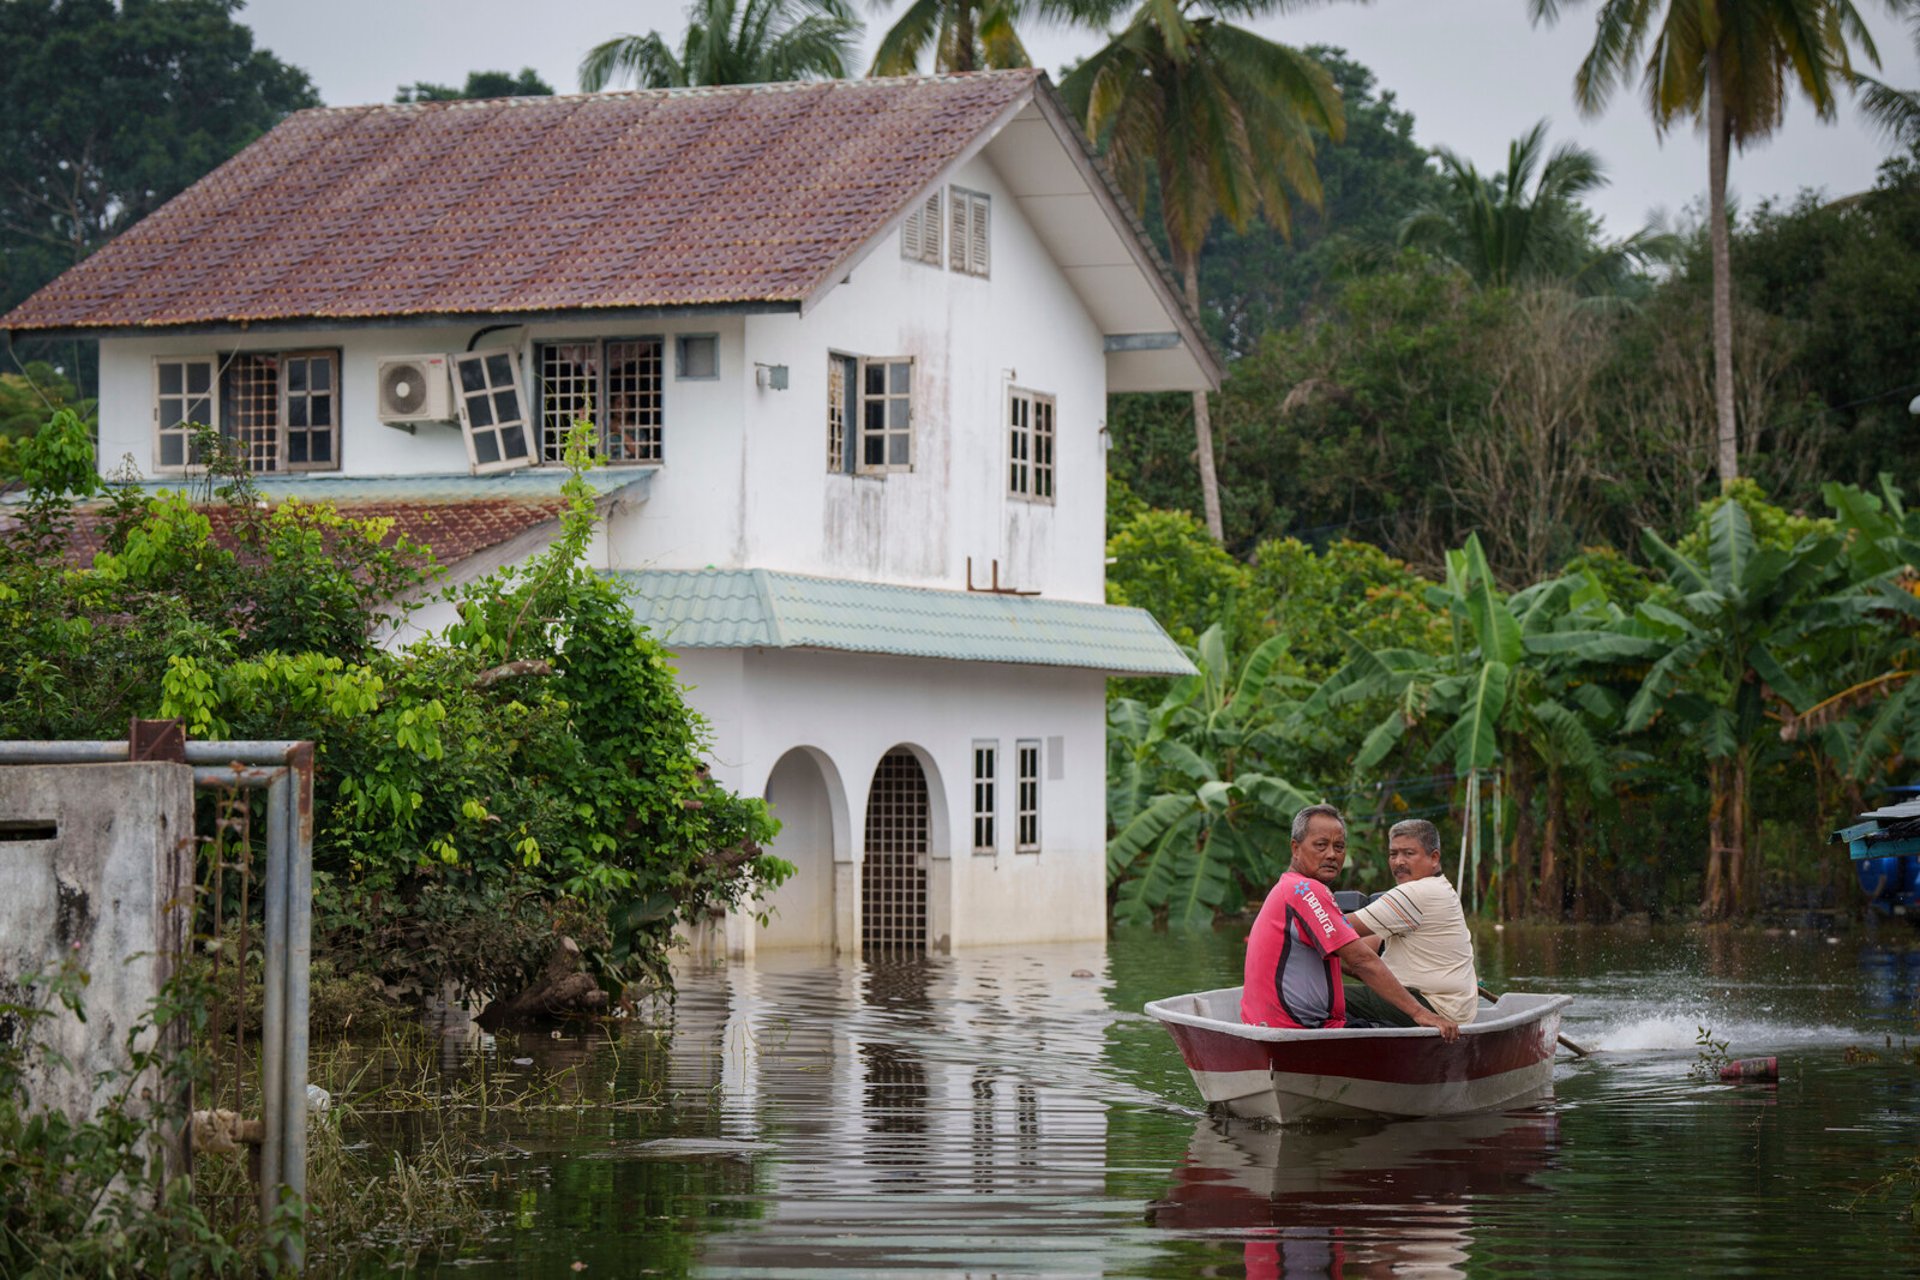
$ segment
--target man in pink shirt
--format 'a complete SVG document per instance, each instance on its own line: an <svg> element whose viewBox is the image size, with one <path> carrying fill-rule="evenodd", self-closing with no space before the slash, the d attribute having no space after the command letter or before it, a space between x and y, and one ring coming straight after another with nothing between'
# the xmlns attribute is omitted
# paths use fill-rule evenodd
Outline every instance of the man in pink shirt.
<svg viewBox="0 0 1920 1280"><path fill-rule="evenodd" d="M1437 1028L1447 1042L1458 1038L1458 1025L1422 1006L1391 973L1369 943L1363 941L1334 903L1329 886L1339 875L1345 863L1346 826L1338 810L1325 804L1303 808L1292 822L1291 866L1264 901L1248 939L1241 1012L1243 1022L1274 1027L1333 1028L1348 1026L1342 983L1342 966L1417 1025Z"/></svg>

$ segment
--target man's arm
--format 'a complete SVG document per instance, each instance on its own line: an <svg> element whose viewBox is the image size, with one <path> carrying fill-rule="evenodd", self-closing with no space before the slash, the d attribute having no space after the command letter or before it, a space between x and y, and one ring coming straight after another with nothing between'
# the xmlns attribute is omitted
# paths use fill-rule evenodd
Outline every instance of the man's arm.
<svg viewBox="0 0 1920 1280"><path fill-rule="evenodd" d="M1428 1010L1413 997L1372 950L1372 944L1367 938L1359 938L1340 948L1337 954L1343 966L1396 1008L1411 1017L1417 1025L1438 1028L1444 1041L1455 1042L1459 1034L1458 1025Z"/></svg>
<svg viewBox="0 0 1920 1280"><path fill-rule="evenodd" d="M1383 954L1386 939L1376 935L1367 922L1356 914L1347 917L1349 923L1365 942L1366 946L1375 954Z"/></svg>

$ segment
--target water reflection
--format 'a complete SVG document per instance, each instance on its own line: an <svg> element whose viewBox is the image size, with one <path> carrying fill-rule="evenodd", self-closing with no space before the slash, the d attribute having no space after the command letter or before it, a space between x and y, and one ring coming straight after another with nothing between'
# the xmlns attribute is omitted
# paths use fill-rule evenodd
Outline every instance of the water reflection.
<svg viewBox="0 0 1920 1280"><path fill-rule="evenodd" d="M475 1053L466 1069L525 1056L572 1071L554 1106L501 1117L485 1140L518 1150L497 1190L497 1231L460 1262L484 1274L563 1274L577 1260L593 1275L812 1276L1340 1276L1532 1273L1547 1256L1561 1275L1766 1274L1782 1259L1812 1260L1829 1276L1888 1275L1888 1243L1911 1240L1894 1204L1854 1201L1912 1145L1920 1076L1882 1036L1909 1029L1920 966L1911 947L1729 934L1703 939L1644 929L1513 930L1480 943L1505 989L1573 991L1569 1035L1602 1046L1598 1060L1560 1065L1552 1107L1497 1115L1292 1132L1202 1118L1190 1078L1166 1034L1138 1011L1146 1000L1214 985L1240 966L1237 935L1121 933L1109 944L840 963L820 954L764 953L753 963L685 971L670 1023L605 1040L538 1038ZM1779 1053L1785 1077L1777 1088L1729 1088L1688 1079L1702 1022L1741 1056ZM1882 1062L1850 1066L1839 1051L1850 1042L1881 1044Z"/></svg>
<svg viewBox="0 0 1920 1280"><path fill-rule="evenodd" d="M1242 1237L1247 1276L1457 1275L1467 1261L1475 1229L1475 1201L1538 1192L1532 1176L1547 1168L1557 1147L1558 1123L1552 1111L1534 1110L1447 1119L1337 1126L1316 1130L1277 1130L1217 1117L1199 1121L1167 1195L1148 1207L1148 1222L1170 1232L1232 1232Z"/></svg>

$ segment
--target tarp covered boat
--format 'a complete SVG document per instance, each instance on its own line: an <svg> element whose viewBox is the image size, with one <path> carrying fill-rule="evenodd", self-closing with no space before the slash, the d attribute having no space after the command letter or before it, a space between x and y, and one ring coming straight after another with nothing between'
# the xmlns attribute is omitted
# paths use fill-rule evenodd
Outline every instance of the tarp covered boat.
<svg viewBox="0 0 1920 1280"><path fill-rule="evenodd" d="M1510 993L1482 1005L1474 1022L1463 1027L1457 1043L1447 1044L1433 1028L1302 1030L1249 1025L1238 1021L1240 987L1170 997L1146 1005L1146 1013L1162 1023L1173 1037L1206 1103L1234 1115L1289 1123L1316 1119L1443 1116L1493 1110L1551 1093L1554 1054L1562 1012L1572 1001L1569 995Z"/></svg>

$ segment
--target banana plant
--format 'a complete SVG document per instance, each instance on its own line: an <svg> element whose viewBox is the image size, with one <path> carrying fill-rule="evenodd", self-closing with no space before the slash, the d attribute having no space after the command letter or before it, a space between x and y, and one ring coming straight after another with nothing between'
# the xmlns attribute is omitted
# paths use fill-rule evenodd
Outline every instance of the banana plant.
<svg viewBox="0 0 1920 1280"><path fill-rule="evenodd" d="M1709 919L1741 910L1747 893L1751 779L1759 751L1777 739L1778 703L1797 715L1813 709L1838 657L1866 622L1887 609L1890 561L1849 545L1837 532L1815 529L1790 547L1760 546L1745 507L1729 499L1706 516L1704 547L1684 553L1649 530L1641 535L1646 556L1665 575L1673 598L1643 602L1619 634L1644 644L1652 660L1625 710L1623 729L1632 734L1663 721L1677 725L1705 759L1710 802L1708 821L1709 849L1700 911Z"/></svg>
<svg viewBox="0 0 1920 1280"><path fill-rule="evenodd" d="M1108 877L1117 921L1146 923L1161 914L1175 927L1208 927L1218 912L1238 910L1250 890L1261 893L1282 873L1289 858L1289 827L1295 811L1315 801L1301 788L1264 770L1284 746L1278 735L1284 696L1301 683L1281 671L1287 641L1276 635L1235 666L1220 625L1216 623L1188 651L1197 673L1176 682L1152 708L1135 699L1116 700L1109 712L1109 814Z"/></svg>
<svg viewBox="0 0 1920 1280"><path fill-rule="evenodd" d="M1345 706L1385 704L1384 715L1364 737L1352 763L1357 775L1370 775L1399 749L1414 751L1421 766L1449 768L1460 779L1502 764L1514 768L1516 805L1523 815L1516 843L1516 870L1522 888L1532 879L1531 786L1537 771L1545 776L1548 818L1540 850L1540 906L1557 909L1557 844L1565 830L1563 786L1576 781L1600 803L1610 794L1614 760L1593 727L1620 712L1603 691L1568 679L1579 664L1642 656L1652 647L1647 640L1618 633L1623 616L1593 579L1583 573L1553 579L1506 597L1498 591L1477 535L1470 535L1463 547L1448 554L1446 581L1429 589L1427 598L1452 620L1452 646L1440 654L1401 649L1370 650L1348 636L1349 659L1299 707L1296 732ZM1508 895L1511 910L1525 907L1523 891Z"/></svg>

